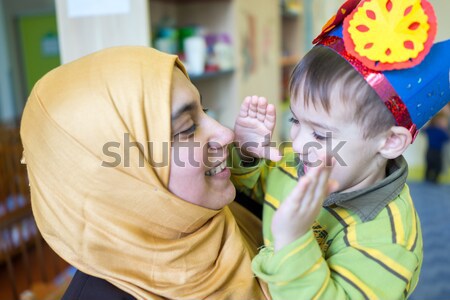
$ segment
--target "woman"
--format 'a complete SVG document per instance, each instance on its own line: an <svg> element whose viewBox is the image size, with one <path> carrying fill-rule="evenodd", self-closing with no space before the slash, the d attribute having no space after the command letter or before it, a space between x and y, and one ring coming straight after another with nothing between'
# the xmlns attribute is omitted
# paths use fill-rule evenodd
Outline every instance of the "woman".
<svg viewBox="0 0 450 300"><path fill-rule="evenodd" d="M265 289L252 275L250 263L261 242L259 222L241 206L229 205L234 199L235 191L229 179L229 171L222 168L227 156L227 146L233 139L233 133L203 113L198 91L190 82L182 65L177 58L146 47L118 47L104 50L59 67L45 75L35 86L29 98L22 118L21 133L30 182L32 206L37 225L48 244L63 258L79 270L65 295L65 299L265 299Z"/></svg>

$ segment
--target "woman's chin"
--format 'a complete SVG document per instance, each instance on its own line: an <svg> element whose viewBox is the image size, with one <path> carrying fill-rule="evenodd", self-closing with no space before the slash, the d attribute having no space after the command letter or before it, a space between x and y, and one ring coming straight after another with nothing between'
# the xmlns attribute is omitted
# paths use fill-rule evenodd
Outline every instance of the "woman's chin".
<svg viewBox="0 0 450 300"><path fill-rule="evenodd" d="M213 209L221 209L235 200L236 194L236 190L233 184L229 180L229 185L221 192L217 194L216 202L217 206Z"/></svg>

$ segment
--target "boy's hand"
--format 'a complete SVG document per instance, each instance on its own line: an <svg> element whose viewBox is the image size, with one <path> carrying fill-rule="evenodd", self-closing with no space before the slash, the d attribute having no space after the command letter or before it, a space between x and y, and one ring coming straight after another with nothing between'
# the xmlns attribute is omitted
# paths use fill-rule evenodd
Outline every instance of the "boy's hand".
<svg viewBox="0 0 450 300"><path fill-rule="evenodd" d="M246 97L241 106L240 112L235 124L235 139L244 155L249 156L269 159L273 161L279 161L281 158L280 154L277 148L270 148L270 143L276 121L276 114L274 105L268 103L264 97L253 96L251 97Z"/></svg>
<svg viewBox="0 0 450 300"><path fill-rule="evenodd" d="M273 218L271 227L274 239L274 250L278 251L287 245L293 242L308 232L319 213L323 203L329 193L334 192L337 188L337 182L329 181L329 177L332 169L331 164L326 164L323 160L321 165L313 169L306 175L301 178L291 193L278 209Z"/></svg>

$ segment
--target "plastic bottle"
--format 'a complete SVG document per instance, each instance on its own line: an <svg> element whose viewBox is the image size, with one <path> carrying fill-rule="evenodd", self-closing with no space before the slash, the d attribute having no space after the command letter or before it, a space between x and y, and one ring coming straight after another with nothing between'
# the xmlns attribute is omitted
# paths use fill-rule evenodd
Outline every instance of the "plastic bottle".
<svg viewBox="0 0 450 300"><path fill-rule="evenodd" d="M233 49L231 44L231 40L228 34L221 34L220 36L219 34L217 41L214 45L213 48L214 54L216 58L216 62L219 67L220 70L229 70L233 68L234 67L233 54Z"/></svg>

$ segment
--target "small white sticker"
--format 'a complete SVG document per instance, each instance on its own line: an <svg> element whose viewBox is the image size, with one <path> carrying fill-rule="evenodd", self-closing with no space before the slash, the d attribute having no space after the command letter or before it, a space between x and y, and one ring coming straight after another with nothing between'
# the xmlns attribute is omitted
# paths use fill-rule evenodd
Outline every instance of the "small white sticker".
<svg viewBox="0 0 450 300"><path fill-rule="evenodd" d="M130 0L68 0L67 13L69 18L75 18L91 16L108 15L127 14L130 10Z"/></svg>

